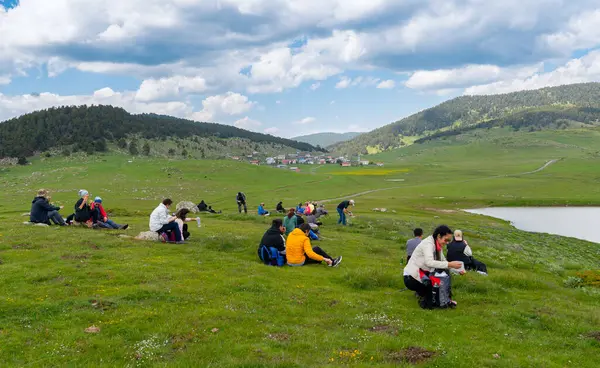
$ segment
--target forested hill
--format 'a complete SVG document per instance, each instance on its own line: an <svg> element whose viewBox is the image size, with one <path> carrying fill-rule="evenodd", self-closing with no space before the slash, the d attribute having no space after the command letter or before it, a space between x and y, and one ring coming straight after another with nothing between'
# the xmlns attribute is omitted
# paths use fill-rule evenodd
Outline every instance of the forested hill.
<svg viewBox="0 0 600 368"><path fill-rule="evenodd" d="M309 144L248 131L227 125L197 122L166 116L151 114L133 115L123 109L110 106L79 106L54 108L35 112L0 123L0 157L27 157L39 152L62 146L74 146L79 150L89 152L106 150L107 142L113 142L133 135L148 139L163 139L167 137L190 138L194 137L241 138L260 144L262 143L283 146L303 151L316 151L315 147Z"/></svg>
<svg viewBox="0 0 600 368"><path fill-rule="evenodd" d="M545 88L537 90L523 91L500 95L478 96L464 96L453 99L358 137L352 140L336 145L333 150L343 152L359 152L366 153L368 147L374 150L383 150L400 147L413 141L434 134L439 134L441 130L460 129L494 120L499 120L526 111L530 113L518 115L522 126L554 127L562 123L556 119L563 119L567 116L583 116L587 119L598 119L597 112L592 110L582 110L588 108L600 108L600 83L587 83ZM567 110L565 114L559 113L562 109ZM575 120L581 123L588 123L588 121ZM577 108L582 113L574 112ZM553 112L548 115L548 109ZM540 124L536 121L540 117Z"/></svg>

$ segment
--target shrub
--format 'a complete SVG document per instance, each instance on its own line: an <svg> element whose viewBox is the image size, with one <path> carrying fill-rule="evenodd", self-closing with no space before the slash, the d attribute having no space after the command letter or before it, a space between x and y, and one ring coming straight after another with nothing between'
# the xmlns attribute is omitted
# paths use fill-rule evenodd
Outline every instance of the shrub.
<svg viewBox="0 0 600 368"><path fill-rule="evenodd" d="M583 285L581 286L587 286L600 287L600 270L594 271L589 270L591 271L586 271L578 273L577 275Z"/></svg>
<svg viewBox="0 0 600 368"><path fill-rule="evenodd" d="M580 277L576 277L570 276L572 277L569 277L563 281L564 286L568 288L578 288L582 286L583 282L583 281Z"/></svg>

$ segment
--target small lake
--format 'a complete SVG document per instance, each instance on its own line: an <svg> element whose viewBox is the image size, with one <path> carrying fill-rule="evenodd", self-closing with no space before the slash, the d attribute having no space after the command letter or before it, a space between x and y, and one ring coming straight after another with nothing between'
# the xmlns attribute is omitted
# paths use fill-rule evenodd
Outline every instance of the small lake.
<svg viewBox="0 0 600 368"><path fill-rule="evenodd" d="M530 232L545 233L558 235L586 240L591 242L600 243L600 207L517 207L513 208L507 207L501 207L497 208L489 208L466 210L466 212L488 216L512 222L510 223L518 229Z"/></svg>

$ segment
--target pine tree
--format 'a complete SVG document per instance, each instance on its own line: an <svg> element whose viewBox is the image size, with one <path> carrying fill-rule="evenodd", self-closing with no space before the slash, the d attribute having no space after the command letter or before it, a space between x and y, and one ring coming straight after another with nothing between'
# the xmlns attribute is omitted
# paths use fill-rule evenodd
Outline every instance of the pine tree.
<svg viewBox="0 0 600 368"><path fill-rule="evenodd" d="M149 156L150 154L150 146L148 142L145 142L144 146L143 144L143 153L145 156Z"/></svg>
<svg viewBox="0 0 600 368"><path fill-rule="evenodd" d="M187 157L188 155L188 151L185 149L183 149L181 154L182 154L183 157Z"/></svg>
<svg viewBox="0 0 600 368"><path fill-rule="evenodd" d="M131 155L135 155L134 156L139 154L139 150L137 146L137 142L135 141L131 141L129 145L129 151Z"/></svg>

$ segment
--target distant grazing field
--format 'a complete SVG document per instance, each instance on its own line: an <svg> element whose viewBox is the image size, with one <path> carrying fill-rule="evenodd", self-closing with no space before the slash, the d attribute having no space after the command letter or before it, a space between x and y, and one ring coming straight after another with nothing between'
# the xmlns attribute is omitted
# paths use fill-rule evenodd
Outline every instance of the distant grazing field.
<svg viewBox="0 0 600 368"><path fill-rule="evenodd" d="M525 134L496 129L386 152L367 159L386 165L366 168L308 165L295 172L228 161L149 159L116 155L56 157L33 160L32 165L0 169L0 367L92 366L97 367L230 367L417 366L430 367L597 367L600 344L600 245L562 237L518 231L503 221L464 213L459 209L493 205L600 205L600 133L574 130ZM415 226L423 227L429 233L441 223L463 230L477 257L488 264L489 278L470 273L453 279L457 310L422 311L402 283L406 242ZM264 201L270 210L281 200L287 208L307 200L325 201L330 213L322 229L324 240L317 244L334 256L343 255L341 267L309 266L298 268L267 267L258 262L256 248L272 218L258 218L255 207ZM65 205L63 215L68 215L81 188L103 198L115 221L130 224L130 230L112 232L79 228L35 227L22 225L38 188L50 189L54 203ZM149 214L164 197L198 202L202 199L224 214L202 217L202 227L191 226L192 237L186 245L168 245L119 237L147 231ZM336 226L335 207L342 198L355 198L357 205L349 227ZM249 215L238 215L234 194L244 190L249 200ZM99 329L95 334L84 331L93 325ZM386 213L371 211L384 206ZM535 173L551 160L558 160Z"/></svg>

